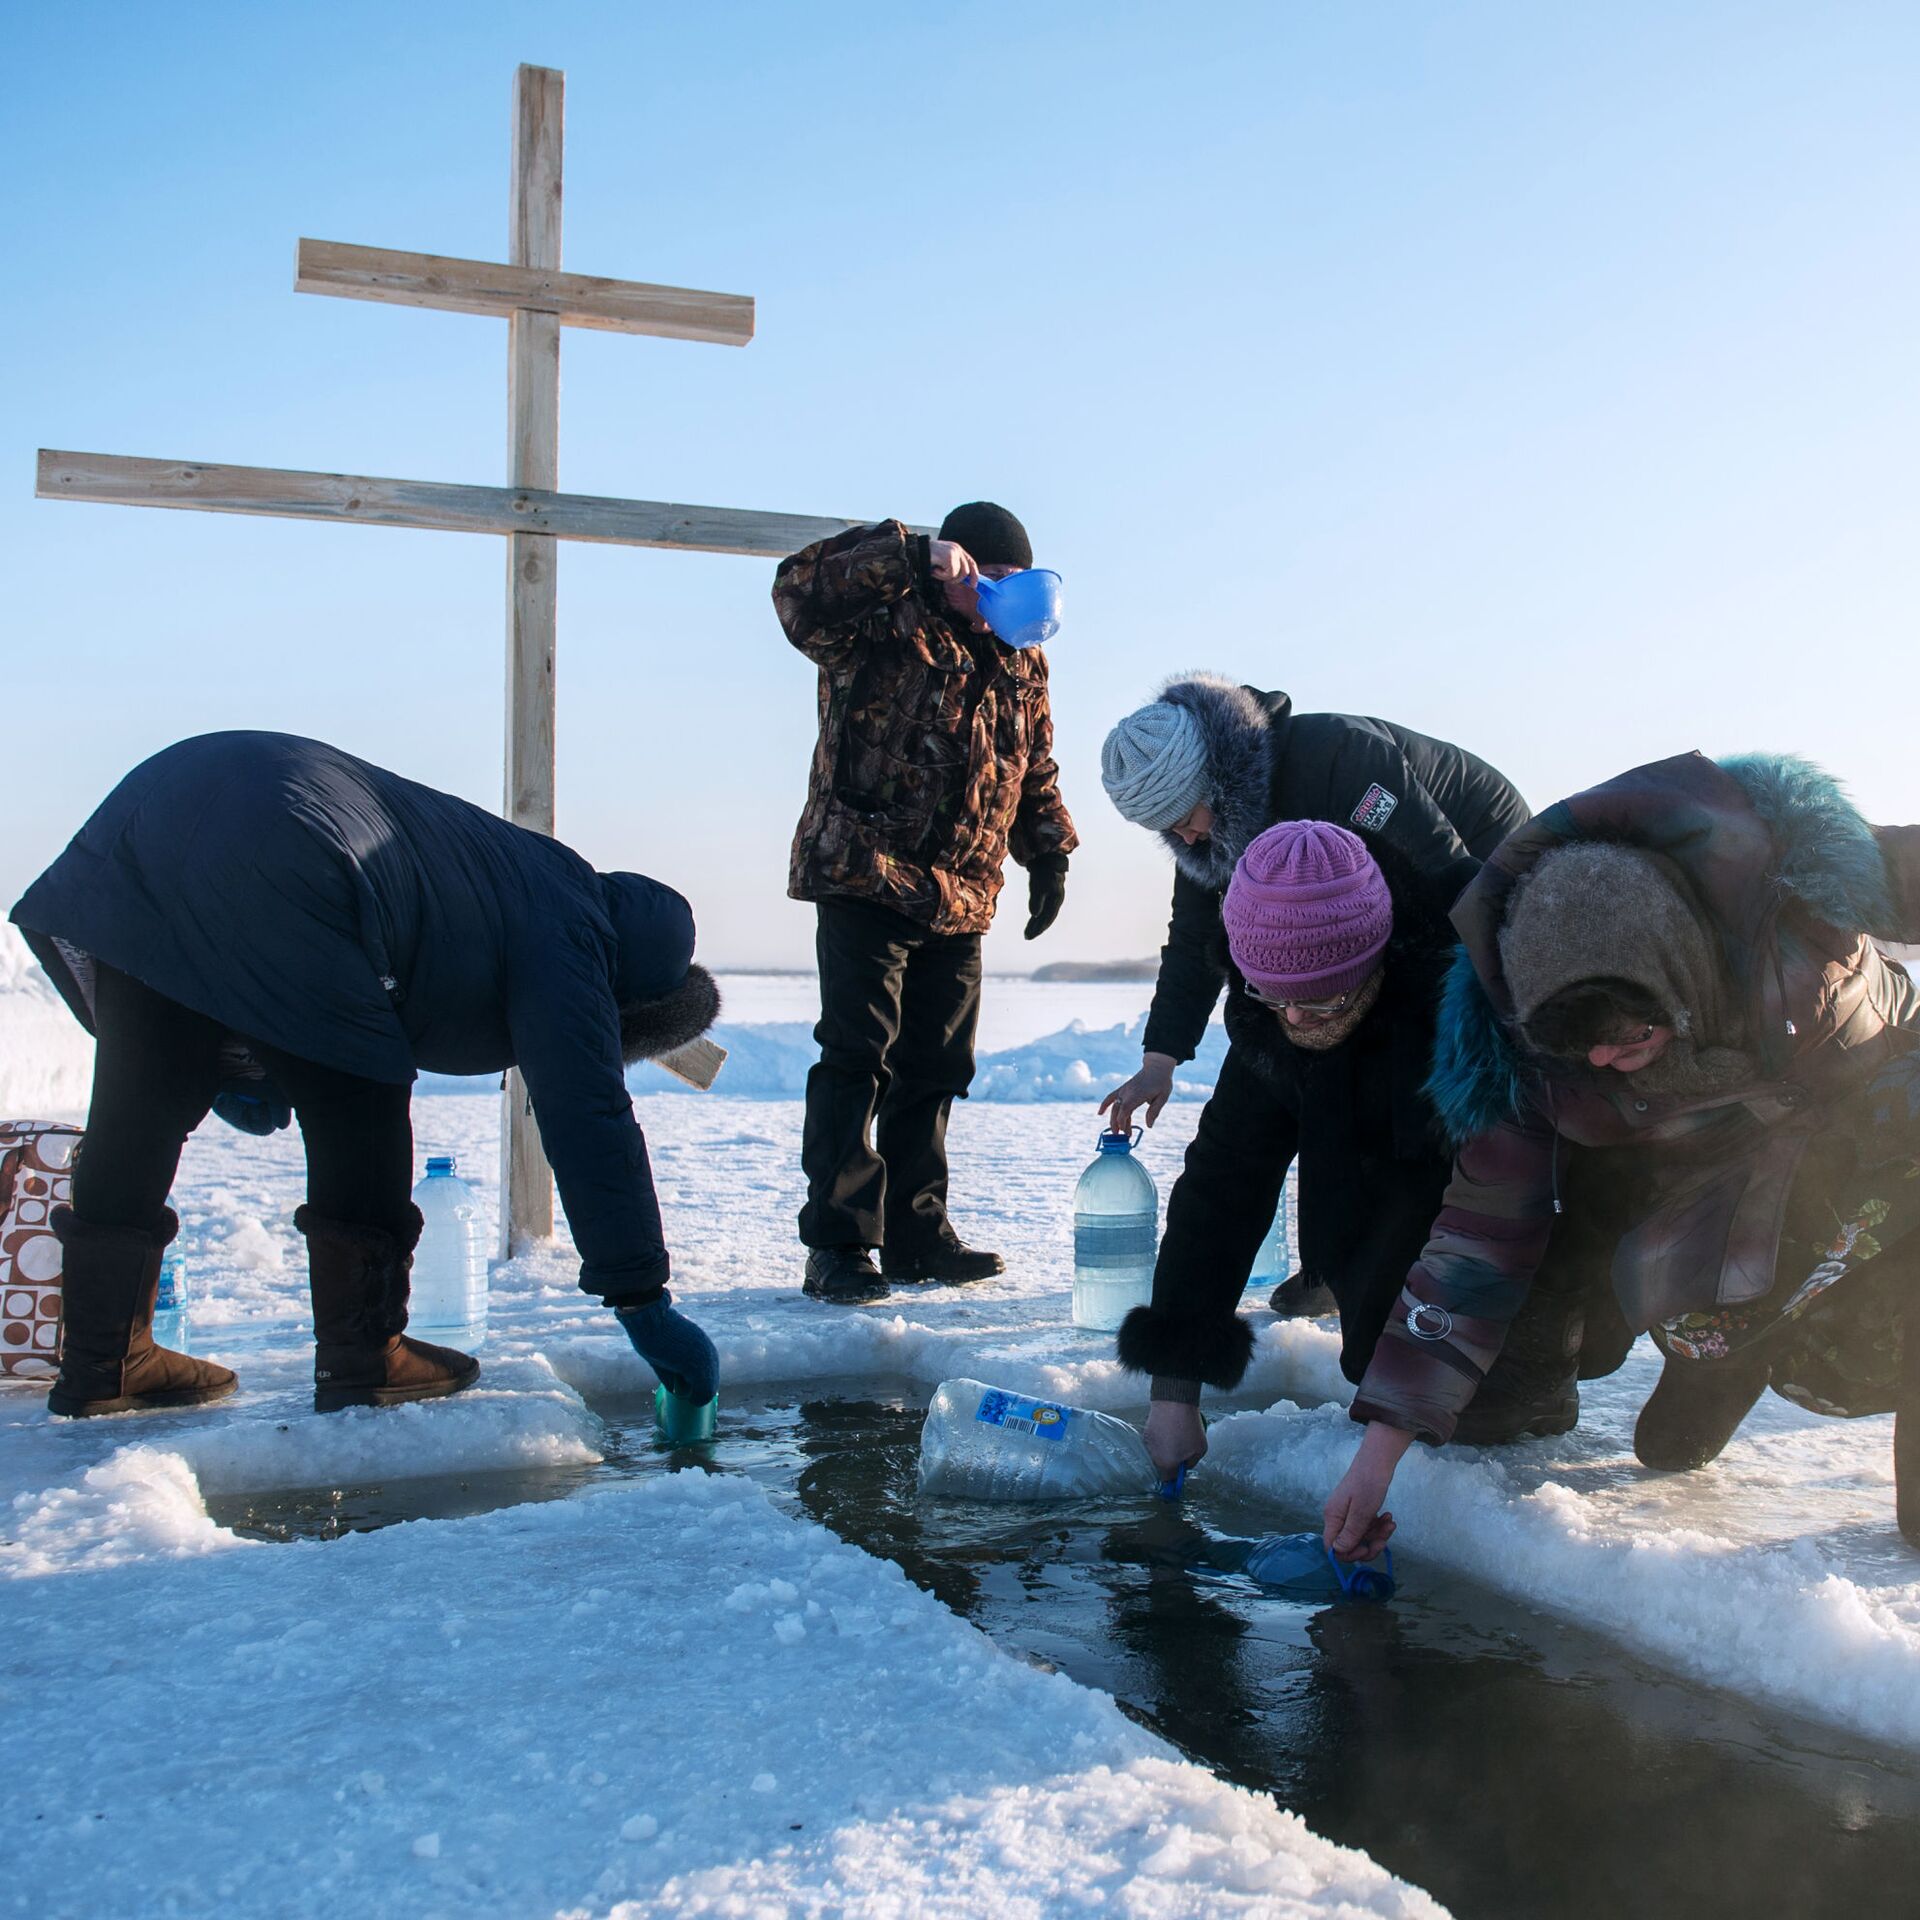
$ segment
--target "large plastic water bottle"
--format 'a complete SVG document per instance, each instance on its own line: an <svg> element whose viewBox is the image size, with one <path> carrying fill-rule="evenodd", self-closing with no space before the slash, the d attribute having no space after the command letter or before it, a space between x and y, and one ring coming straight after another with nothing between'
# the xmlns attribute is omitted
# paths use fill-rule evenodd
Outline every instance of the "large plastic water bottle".
<svg viewBox="0 0 1920 1920"><path fill-rule="evenodd" d="M1072 1318L1078 1328L1115 1331L1132 1308L1150 1303L1157 1242L1158 1206L1154 1182L1132 1151L1141 1130L1110 1132L1100 1135L1096 1157L1079 1178L1074 1201L1075 1261Z"/></svg>
<svg viewBox="0 0 1920 1920"><path fill-rule="evenodd" d="M189 1286L186 1266L177 1241L168 1245L162 1256L150 1335L155 1343L177 1352L189 1352Z"/></svg>
<svg viewBox="0 0 1920 1920"><path fill-rule="evenodd" d="M426 1176L413 1190L413 1200L424 1218L423 1232L414 1256L409 1311L409 1329L423 1338L460 1346L475 1346L485 1335L488 1307L488 1265L479 1204L469 1184L457 1175L455 1158L450 1155L429 1156Z"/></svg>
<svg viewBox="0 0 1920 1920"><path fill-rule="evenodd" d="M1257 1253L1249 1278L1249 1285L1260 1286L1276 1285L1290 1276L1292 1266L1288 1243L1288 1190L1283 1183L1274 1219Z"/></svg>
<svg viewBox="0 0 1920 1920"><path fill-rule="evenodd" d="M1395 1590L1390 1548L1368 1563L1336 1560L1317 1531L1268 1536L1253 1542L1231 1543L1231 1551L1223 1555L1220 1550L1230 1543L1218 1543L1208 1556L1212 1564L1243 1573L1266 1587L1300 1599L1389 1599Z"/></svg>
<svg viewBox="0 0 1920 1920"><path fill-rule="evenodd" d="M968 1379L944 1381L935 1394L923 1427L919 1464L919 1491L930 1496L998 1501L1034 1501L1152 1493L1159 1482L1140 1435L1131 1425L1110 1415L1030 1398Z"/></svg>

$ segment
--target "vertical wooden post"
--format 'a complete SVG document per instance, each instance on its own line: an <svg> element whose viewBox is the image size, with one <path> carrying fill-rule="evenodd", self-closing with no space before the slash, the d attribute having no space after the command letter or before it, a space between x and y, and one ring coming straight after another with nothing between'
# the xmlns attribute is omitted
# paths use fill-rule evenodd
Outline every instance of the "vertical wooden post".
<svg viewBox="0 0 1920 1920"><path fill-rule="evenodd" d="M505 813L516 824L551 835L555 827L555 751L556 541L551 535L514 533L508 536ZM515 79L509 260L515 266L556 269L561 265L564 74L522 64ZM509 486L558 490L559 320L556 314L517 310L509 318ZM517 1070L508 1075L502 1129L501 1250L503 1258L553 1231L552 1183L522 1078Z"/></svg>

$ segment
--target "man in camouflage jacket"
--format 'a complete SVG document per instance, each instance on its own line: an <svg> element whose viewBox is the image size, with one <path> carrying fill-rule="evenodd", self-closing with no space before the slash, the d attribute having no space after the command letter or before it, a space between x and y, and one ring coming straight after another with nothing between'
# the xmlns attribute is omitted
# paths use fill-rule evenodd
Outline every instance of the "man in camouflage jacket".
<svg viewBox="0 0 1920 1920"><path fill-rule="evenodd" d="M819 734L790 864L789 895L817 904L822 1058L809 1075L802 1157L810 1191L799 1221L810 1295L852 1301L884 1298L888 1279L972 1280L1002 1270L999 1256L963 1247L947 1221L945 1132L950 1105L970 1086L979 1001L981 937L991 923L1008 853L1029 871L1029 940L1044 932L1059 912L1075 833L1058 788L1044 654L1000 644L979 617L974 584L1033 564L1025 529L1003 508L977 502L950 513L937 538L911 534L896 520L830 537L782 562L773 587L774 606L789 641L818 667Z"/></svg>

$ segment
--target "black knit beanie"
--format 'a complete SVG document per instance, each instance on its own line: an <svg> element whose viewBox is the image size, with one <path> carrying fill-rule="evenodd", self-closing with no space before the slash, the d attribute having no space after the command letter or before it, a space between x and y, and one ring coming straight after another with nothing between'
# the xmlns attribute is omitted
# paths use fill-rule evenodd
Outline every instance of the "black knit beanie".
<svg viewBox="0 0 1920 1920"><path fill-rule="evenodd" d="M944 518L938 538L959 544L982 566L1004 566L1022 570L1033 567L1033 553L1027 532L1016 517L999 505L981 500L956 507Z"/></svg>

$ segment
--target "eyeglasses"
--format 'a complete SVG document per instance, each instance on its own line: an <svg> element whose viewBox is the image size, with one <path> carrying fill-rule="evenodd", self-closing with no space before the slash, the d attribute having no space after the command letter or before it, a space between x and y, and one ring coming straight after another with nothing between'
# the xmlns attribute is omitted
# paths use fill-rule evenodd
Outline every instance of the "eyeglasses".
<svg viewBox="0 0 1920 1920"><path fill-rule="evenodd" d="M1250 980L1243 980L1243 990L1246 995L1270 1010L1282 1012L1292 1009L1313 1017L1331 1017L1346 1010L1353 998L1353 991L1346 992L1331 1000L1318 1001L1292 1000L1270 996Z"/></svg>

